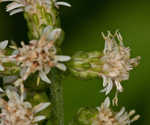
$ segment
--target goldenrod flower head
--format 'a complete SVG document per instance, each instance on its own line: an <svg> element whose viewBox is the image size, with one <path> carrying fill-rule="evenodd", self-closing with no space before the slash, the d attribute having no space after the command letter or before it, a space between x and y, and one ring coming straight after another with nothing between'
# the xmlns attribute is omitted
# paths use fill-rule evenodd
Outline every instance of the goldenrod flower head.
<svg viewBox="0 0 150 125"><path fill-rule="evenodd" d="M139 115L134 115L136 116L132 117L135 113L134 109L133 111L132 109L129 113L127 112L126 112L124 107L118 112L111 111L113 110L110 107L110 99L107 97L103 103L102 103L100 107L98 107L98 112L97 116L92 125L129 125L133 122L139 118ZM133 118L130 118L131 117Z"/></svg>
<svg viewBox="0 0 150 125"><path fill-rule="evenodd" d="M138 62L138 61L140 58L141 57L131 58L130 57L130 48L124 46L122 37L120 33L118 32L116 32L113 36L109 31L107 36L105 36L102 32L103 37L105 40L105 47L103 52L103 56L100 59L103 65L102 66L102 72L100 73L100 77L101 75L103 79L103 86L105 87L102 91L102 92L106 92L107 95L111 90L114 85L117 87L117 91L122 92L123 90L122 85L119 83L124 80L128 80L129 78L129 71L133 69L133 67L137 66Z"/></svg>
<svg viewBox="0 0 150 125"><path fill-rule="evenodd" d="M55 46L54 43L54 38L57 34L56 29L54 31L49 34L46 32L42 35L39 41L38 40L34 40L30 41L29 45L24 45L26 44L22 43L22 48L18 48L17 51L18 51L17 54L13 55L9 57L10 60L17 63L17 65L21 67L21 72L20 74L23 80L26 80L31 73L36 73L34 72L39 71L39 75L42 80L48 83L51 83L50 79L48 79L47 75L50 71L52 67L56 67L64 71L66 70L66 66L62 63L60 62L65 62L69 60L70 60L70 58L69 56L57 55L57 51Z"/></svg>
<svg viewBox="0 0 150 125"><path fill-rule="evenodd" d="M0 98L0 106L1 110L0 117L0 125L38 125L38 122L45 119L46 117L41 115L37 116L35 115L39 112L46 108L51 104L49 103L40 103L39 105L32 107L32 106L29 102L25 101L24 100L23 95L20 96L17 92L15 88L9 87L6 90L6 94L8 98L8 101L7 101L2 98Z"/></svg>
<svg viewBox="0 0 150 125"><path fill-rule="evenodd" d="M0 2L6 2L13 1L9 4L8 4L7 8L7 12L10 12L10 16L11 15L25 11L26 12L31 13L29 14L33 13L37 13L38 9L37 11L37 6L42 6L45 10L49 12L51 9L53 4L57 7L60 5L62 5L70 7L71 5L65 2L58 2L55 0L0 0Z"/></svg>

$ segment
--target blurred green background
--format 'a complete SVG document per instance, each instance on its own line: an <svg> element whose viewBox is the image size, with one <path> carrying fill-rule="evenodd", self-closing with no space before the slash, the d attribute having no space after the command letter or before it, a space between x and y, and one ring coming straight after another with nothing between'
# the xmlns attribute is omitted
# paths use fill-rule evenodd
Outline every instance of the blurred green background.
<svg viewBox="0 0 150 125"><path fill-rule="evenodd" d="M150 2L145 0L68 0L68 2L72 4L72 8L67 8L61 7L60 12L62 22L62 26L66 34L65 40L63 44L63 50L64 54L71 55L77 51L83 50L87 51L96 50L102 50L104 45L104 41L99 33L104 32L108 30L114 31L118 28L124 37L125 45L130 46L132 50L132 56L136 56L140 55L142 57L140 65L134 70L130 74L130 80L122 83L124 88L124 92L119 95L119 99L120 107L125 106L127 110L131 109L135 109L141 116L140 120L139 120L132 125L150 125L150 100L148 96L150 93L150 79L149 81L150 74L150 70L149 66L150 62L149 55L150 57ZM70 75L63 80L64 88L65 110L65 125L67 125L68 121L72 118L79 108L85 106L98 106L105 98L104 94L99 93L99 90L102 89L102 80L97 79L89 80L84 80L78 79ZM10 17L4 10L6 4L2 4L0 8L0 40L4 40L6 39L13 40L18 42L22 40L27 40L27 29L25 20L23 18L22 14L18 14Z"/></svg>

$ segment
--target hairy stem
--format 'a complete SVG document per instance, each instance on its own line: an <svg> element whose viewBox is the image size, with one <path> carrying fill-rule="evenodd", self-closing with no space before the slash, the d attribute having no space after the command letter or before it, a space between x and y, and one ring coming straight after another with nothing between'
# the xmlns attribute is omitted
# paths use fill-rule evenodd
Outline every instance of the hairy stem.
<svg viewBox="0 0 150 125"><path fill-rule="evenodd" d="M59 71L55 69L53 69L50 74L52 76L51 79L52 82L50 87L51 95L52 111L52 119L51 117L52 123L54 125L64 125L64 106L63 91L63 86L61 82L61 78L62 79Z"/></svg>

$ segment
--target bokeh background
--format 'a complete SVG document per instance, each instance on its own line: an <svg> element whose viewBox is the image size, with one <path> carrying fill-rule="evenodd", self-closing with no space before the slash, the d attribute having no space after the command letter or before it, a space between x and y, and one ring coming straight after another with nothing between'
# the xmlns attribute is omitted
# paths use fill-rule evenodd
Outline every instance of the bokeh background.
<svg viewBox="0 0 150 125"><path fill-rule="evenodd" d="M125 106L127 110L131 109L135 109L141 116L140 120L139 120L132 125L150 125L150 85L150 58L149 60L150 52L150 2L145 0L68 0L68 2L72 4L72 8L67 8L61 7L60 12L62 22L62 26L66 34L65 40L63 44L63 50L64 54L71 55L77 51L81 51L82 50L87 51L98 50L102 50L104 45L104 41L99 33L104 32L108 30L114 31L117 29L119 29L123 36L126 45L131 47L132 56L136 56L140 55L142 57L140 65L134 70L130 74L130 79L122 83L124 88L124 92L119 95L119 99L120 107ZM80 107L89 106L95 107L99 105L105 98L104 94L98 92L102 87L102 80L96 79L88 80L84 80L74 77L70 75L63 80L64 88L65 110L65 125L71 120L74 115ZM22 14L18 14L10 17L4 10L6 4L0 5L0 40L4 40L6 39L13 40L18 42L22 40L27 41L27 30L26 23L24 19Z"/></svg>

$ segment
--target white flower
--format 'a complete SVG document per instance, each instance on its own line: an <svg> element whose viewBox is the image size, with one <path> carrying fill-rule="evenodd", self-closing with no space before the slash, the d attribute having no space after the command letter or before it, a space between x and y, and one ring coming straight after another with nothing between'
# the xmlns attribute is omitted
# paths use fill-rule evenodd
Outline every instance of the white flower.
<svg viewBox="0 0 150 125"><path fill-rule="evenodd" d="M62 6L71 7L71 4L70 4L66 2L61 1L53 0L55 4L55 5L58 9L60 5L61 6L62 4Z"/></svg>
<svg viewBox="0 0 150 125"><path fill-rule="evenodd" d="M6 40L1 42L0 43L0 71L4 71L4 68L2 64L5 56L5 51L4 50L7 46L8 45L8 41Z"/></svg>
<svg viewBox="0 0 150 125"><path fill-rule="evenodd" d="M98 107L98 114L92 125L129 125L133 122L139 118L139 115L134 115L136 116L132 117L135 113L134 109L133 111L132 109L129 113L125 111L125 110L124 106L119 112L115 112L111 110L110 105L110 99L107 97L103 103L102 103L100 107ZM131 117L133 118L130 118Z"/></svg>
<svg viewBox="0 0 150 125"><path fill-rule="evenodd" d="M102 66L102 71L100 74L100 75L103 79L103 87L106 87L101 91L106 93L106 96L111 91L114 85L116 86L117 90L117 91L122 92L123 90L122 85L119 83L124 80L128 80L129 78L129 71L133 69L133 67L137 66L138 62L138 61L140 58L141 57L131 58L130 57L130 50L129 48L124 46L122 37L120 33L118 32L116 32L113 36L109 31L107 36L106 36L102 33L103 36L105 40L105 47L103 52L103 56L101 57L101 61L103 65Z"/></svg>
<svg viewBox="0 0 150 125"><path fill-rule="evenodd" d="M9 57L10 61L16 62L17 65L21 67L21 71L20 74L23 80L26 80L31 73L36 73L34 72L39 71L39 77L44 81L48 83L51 83L50 79L48 79L47 75L50 71L52 67L56 67L64 71L66 70L66 66L62 63L60 62L65 62L70 60L70 56L56 55L57 51L55 47L53 39L55 38L50 37L52 32L49 35L46 31L42 36L40 40L34 40L30 41L29 45L24 45L26 44L22 43L22 48L19 48L17 49L18 53ZM53 34L54 36L56 35L54 34Z"/></svg>
<svg viewBox="0 0 150 125"><path fill-rule="evenodd" d="M49 106L51 104L49 103L40 103L39 105L32 107L32 106L29 102L25 101L24 100L23 96L18 95L18 94L15 88L11 87L8 87L6 90L6 94L8 98L8 101L4 100L5 99L0 98L0 106L1 110L0 117L0 125L37 125L37 121L38 122L45 119L47 117L43 116L36 116L36 112L37 113L43 110Z"/></svg>
<svg viewBox="0 0 150 125"><path fill-rule="evenodd" d="M10 12L10 16L11 15L25 11L26 12L33 13L37 13L38 11L37 5L40 6L41 6L45 9L47 10L45 11L50 11L52 7L53 2L57 8L58 7L61 5L70 7L71 5L65 2L57 2L56 0L0 0L0 2L9 2L11 1L11 3L7 5L7 12Z"/></svg>

